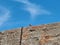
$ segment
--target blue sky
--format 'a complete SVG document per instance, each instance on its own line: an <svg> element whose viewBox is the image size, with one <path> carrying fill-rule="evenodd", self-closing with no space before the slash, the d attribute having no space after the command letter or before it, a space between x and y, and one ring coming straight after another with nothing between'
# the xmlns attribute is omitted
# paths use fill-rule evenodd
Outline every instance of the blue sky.
<svg viewBox="0 0 60 45"><path fill-rule="evenodd" d="M29 24L36 25L46 24L56 22L60 22L60 0L0 0L0 31L2 31L16 28L20 28L21 26L25 27L29 25Z"/></svg>

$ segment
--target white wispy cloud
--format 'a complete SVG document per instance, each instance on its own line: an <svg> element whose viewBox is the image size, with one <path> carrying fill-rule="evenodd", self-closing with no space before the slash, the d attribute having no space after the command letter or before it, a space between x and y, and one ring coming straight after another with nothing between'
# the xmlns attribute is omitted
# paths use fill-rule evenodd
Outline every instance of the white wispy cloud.
<svg viewBox="0 0 60 45"><path fill-rule="evenodd" d="M44 14L48 15L52 14L50 12L44 9L39 5L32 3L28 0L14 0L19 2L22 3L26 4L25 5L24 9L23 7L24 10L29 12L31 16L32 20L33 19L38 15L44 15Z"/></svg>
<svg viewBox="0 0 60 45"><path fill-rule="evenodd" d="M13 0L19 2L26 4L29 4L29 0Z"/></svg>
<svg viewBox="0 0 60 45"><path fill-rule="evenodd" d="M1 26L9 19L10 15L10 11L2 6L0 6L0 11L3 11L1 13L4 13L2 15L0 14L0 26Z"/></svg>

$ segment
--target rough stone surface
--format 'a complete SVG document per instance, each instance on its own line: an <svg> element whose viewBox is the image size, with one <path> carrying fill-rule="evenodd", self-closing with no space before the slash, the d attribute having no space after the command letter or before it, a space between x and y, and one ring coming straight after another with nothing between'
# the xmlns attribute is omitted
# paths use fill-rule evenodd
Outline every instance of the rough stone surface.
<svg viewBox="0 0 60 45"><path fill-rule="evenodd" d="M60 45L60 23L55 23L51 24L47 24L39 26L31 26L24 28L23 29L22 41L21 45ZM0 32L0 45L20 45L20 39L21 31L21 27L20 29L10 30L2 32Z"/></svg>

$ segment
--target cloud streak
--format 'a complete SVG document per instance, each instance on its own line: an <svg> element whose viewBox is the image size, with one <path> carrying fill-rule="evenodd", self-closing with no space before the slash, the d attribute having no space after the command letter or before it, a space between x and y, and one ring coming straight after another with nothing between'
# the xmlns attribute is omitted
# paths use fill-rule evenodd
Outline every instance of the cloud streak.
<svg viewBox="0 0 60 45"><path fill-rule="evenodd" d="M2 6L0 6L0 10L2 14L0 14L0 26L1 26L9 19L10 15L10 11Z"/></svg>
<svg viewBox="0 0 60 45"><path fill-rule="evenodd" d="M50 12L44 9L41 9L43 8L39 5L32 3L28 0L15 0L18 2L26 4L25 5L24 9L23 7L24 10L29 12L31 16L32 19L36 19L34 18L39 15L44 15L44 14L48 15L52 14Z"/></svg>

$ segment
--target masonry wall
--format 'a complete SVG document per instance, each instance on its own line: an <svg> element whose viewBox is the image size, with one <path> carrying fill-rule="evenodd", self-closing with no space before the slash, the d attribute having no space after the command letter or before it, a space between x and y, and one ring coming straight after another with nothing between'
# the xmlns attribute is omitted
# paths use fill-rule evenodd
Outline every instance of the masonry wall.
<svg viewBox="0 0 60 45"><path fill-rule="evenodd" d="M23 29L22 41L21 45L60 45L60 23L56 23L52 24L47 24L39 26L31 26L24 28ZM20 45L20 38L21 32L21 28L19 29L9 30L2 32L0 32L0 45Z"/></svg>
<svg viewBox="0 0 60 45"><path fill-rule="evenodd" d="M0 33L0 45L19 45L20 39L20 32L21 34L20 29L16 29L18 30L13 30L5 31L4 33Z"/></svg>

